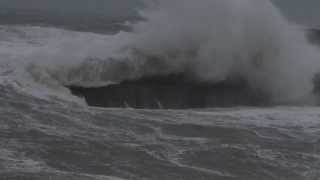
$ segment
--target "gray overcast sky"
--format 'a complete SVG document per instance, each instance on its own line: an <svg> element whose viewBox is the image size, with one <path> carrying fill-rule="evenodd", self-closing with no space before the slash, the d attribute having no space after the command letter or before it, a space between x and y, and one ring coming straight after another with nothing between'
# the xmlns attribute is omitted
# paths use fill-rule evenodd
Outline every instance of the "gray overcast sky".
<svg viewBox="0 0 320 180"><path fill-rule="evenodd" d="M0 0L0 8L19 8L30 9L55 10L77 12L92 12L114 14L123 14L132 13L132 7L136 6L136 5L139 0ZM292 20L309 25L314 25L320 27L320 0L273 0L282 10L284 14L288 16Z"/></svg>

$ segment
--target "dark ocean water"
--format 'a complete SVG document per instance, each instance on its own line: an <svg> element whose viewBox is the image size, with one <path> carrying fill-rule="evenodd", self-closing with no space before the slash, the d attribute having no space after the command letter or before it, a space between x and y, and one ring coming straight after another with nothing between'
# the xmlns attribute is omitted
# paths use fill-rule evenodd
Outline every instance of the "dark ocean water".
<svg viewBox="0 0 320 180"><path fill-rule="evenodd" d="M145 180L288 180L320 180L320 108L313 106L285 106L251 107L240 106L225 108L217 108L174 110L155 110L124 108L95 108L84 105L83 101L67 92L65 96L43 92L49 89L33 86L34 81L28 81L29 76L22 73L24 78L21 82L19 71L9 65L19 59L24 59L18 64L23 64L32 52L40 48L45 52L50 46L46 44L56 40L73 39L77 42L81 38L104 40L104 34L112 34L120 30L128 30L124 22L131 18L123 17L119 18L58 15L40 12L20 12L0 11L0 18L0 125L0 180L14 180L18 179L37 180ZM51 91L58 91L54 83L49 85L47 76L40 76L42 71L37 71L37 81L47 85ZM57 51L49 51L49 55ZM39 55L32 58L42 57Z"/></svg>
<svg viewBox="0 0 320 180"><path fill-rule="evenodd" d="M116 33L120 30L128 31L130 30L129 26L125 25L125 22L134 22L140 19L138 16L120 16L118 15L114 16L98 14L88 13L79 13L55 12L40 10L28 10L4 9L0 9L0 21L2 25L24 25L33 26L54 27L67 29L86 32L92 32L110 34Z"/></svg>

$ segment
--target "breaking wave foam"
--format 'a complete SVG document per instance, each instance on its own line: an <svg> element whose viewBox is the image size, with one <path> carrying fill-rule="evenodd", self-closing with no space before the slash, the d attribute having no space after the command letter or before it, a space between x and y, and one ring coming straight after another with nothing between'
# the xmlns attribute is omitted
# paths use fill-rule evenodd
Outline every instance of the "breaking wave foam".
<svg viewBox="0 0 320 180"><path fill-rule="evenodd" d="M151 3L140 13L144 20L132 25L132 32L120 32L115 35L102 35L90 33L76 32L58 29L38 27L0 26L0 71L2 80L12 76L21 83L28 82L32 89L35 84L47 87L52 90L66 91L64 85L99 86L147 76L157 76L173 74L183 74L194 81L215 82L223 81L232 78L240 78L246 80L251 86L271 96L275 102L284 102L305 100L311 96L313 89L313 78L319 70L320 53L311 45L307 41L303 31L288 22L274 5L267 0L202 0L198 1L188 0L162 0Z"/></svg>

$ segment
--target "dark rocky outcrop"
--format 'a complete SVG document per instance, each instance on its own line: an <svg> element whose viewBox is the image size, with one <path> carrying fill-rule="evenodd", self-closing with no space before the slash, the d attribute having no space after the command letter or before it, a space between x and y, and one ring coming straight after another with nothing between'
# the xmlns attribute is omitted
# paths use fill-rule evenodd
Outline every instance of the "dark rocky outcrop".
<svg viewBox="0 0 320 180"><path fill-rule="evenodd" d="M119 84L110 85L104 87L90 88L75 86L69 86L69 88L73 94L84 97L90 106L109 107L125 107L142 108L159 109L157 108L172 109L201 108L210 107L223 107L243 105L268 105L268 98L261 93L251 88L245 81L237 80L224 81L216 83L212 83L196 82L185 78L179 75L170 75L172 76L160 77L153 77L143 78L136 80L125 81Z"/></svg>

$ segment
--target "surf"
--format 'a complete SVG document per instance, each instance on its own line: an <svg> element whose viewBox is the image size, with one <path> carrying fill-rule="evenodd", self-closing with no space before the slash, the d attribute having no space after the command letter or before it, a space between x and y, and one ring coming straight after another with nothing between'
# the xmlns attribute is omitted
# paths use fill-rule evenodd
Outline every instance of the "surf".
<svg viewBox="0 0 320 180"><path fill-rule="evenodd" d="M121 31L114 35L106 35L71 31L52 28L32 27L15 27L14 38L1 45L2 49L0 53L2 67L12 70L4 76L18 80L25 87L35 90L40 86L51 91L70 95L68 87L73 86L80 87L107 87L113 84L153 77L166 77L177 74L182 75L181 82L187 80L196 84L217 84L240 78L251 89L262 94L275 104L288 103L300 104L305 103L313 103L314 97L314 77L319 71L319 50L306 39L305 32L288 21L270 1L264 0L227 0L222 2L218 0L203 0L195 2L191 0L164 0L147 3L145 8L139 11L142 20L131 25L130 32Z"/></svg>

